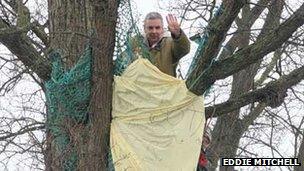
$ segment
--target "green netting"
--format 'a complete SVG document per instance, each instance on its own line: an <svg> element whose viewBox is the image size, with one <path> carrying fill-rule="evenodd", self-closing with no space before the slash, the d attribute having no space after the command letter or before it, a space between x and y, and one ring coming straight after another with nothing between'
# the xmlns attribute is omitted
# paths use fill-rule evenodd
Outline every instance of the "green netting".
<svg viewBox="0 0 304 171"><path fill-rule="evenodd" d="M211 32L211 31L208 25L202 35L198 34L192 37L194 38L190 40L192 40L195 41L198 45L197 49L194 56L187 73L186 75L186 79L192 73L195 67L199 60L203 55L205 48L207 41L208 43L209 36ZM189 83L189 89L191 89L194 84L201 79L201 75L207 70L205 69L206 70L202 72L199 77L198 77L194 80L190 80ZM222 4L219 8L217 8L213 16L214 17L216 17L222 14L223 8ZM204 94L206 96L208 95L212 87L211 85L206 91ZM211 67L213 63L218 59L214 58L213 59L209 65L209 67Z"/></svg>
<svg viewBox="0 0 304 171"><path fill-rule="evenodd" d="M73 123L83 123L87 121L88 110L88 106L90 98L91 88L91 79L92 69L91 65L92 61L92 49L88 46L75 66L69 70L65 70L62 61L61 55L59 51L53 51L49 56L52 62L52 68L51 79L45 83L48 114L47 121L48 128L53 137L53 141L56 147L56 152L62 157L64 170L75 170L77 166L77 154L71 142L70 144L70 132L66 129L66 124Z"/></svg>
<svg viewBox="0 0 304 171"><path fill-rule="evenodd" d="M202 57L203 53L204 49L205 51L205 46L208 40L209 36L209 32L207 30L202 36L198 34L194 39L190 39L196 42L195 43L199 44L198 45L197 51L196 51L192 61L189 68L187 72L186 78L191 74L194 69L195 65L198 61L201 55Z"/></svg>
<svg viewBox="0 0 304 171"><path fill-rule="evenodd" d="M144 58L148 59L152 62L150 54L148 48L144 43L144 38L140 32L138 27L137 26L138 23L135 22L132 11L131 4L130 0L124 0L120 2L119 11L119 16L117 24L116 35L116 44L114 54L114 60L115 58L114 67L114 75L121 75L128 65L134 61L135 59L134 60L135 52L139 54Z"/></svg>
<svg viewBox="0 0 304 171"><path fill-rule="evenodd" d="M198 46L194 56L187 73L186 77L188 77L194 69L197 63L201 56L203 56L203 53L205 49L205 46L208 41L211 30L210 29L208 25L202 35L198 34L192 37L194 38L190 40L193 40L196 44L197 42ZM223 8L221 5L215 12L213 16L215 17L221 15L222 13Z"/></svg>

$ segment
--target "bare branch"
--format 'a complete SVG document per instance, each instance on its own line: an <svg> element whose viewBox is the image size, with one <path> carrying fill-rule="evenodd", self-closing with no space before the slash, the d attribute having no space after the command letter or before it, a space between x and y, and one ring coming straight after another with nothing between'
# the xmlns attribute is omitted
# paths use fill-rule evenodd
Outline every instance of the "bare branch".
<svg viewBox="0 0 304 171"><path fill-rule="evenodd" d="M32 125L24 127L15 132L12 132L8 134L1 136L0 137L0 141L6 141L10 138L15 137L19 135L20 135L33 131L40 130L45 128L45 125L38 124L38 125L35 124L34 126Z"/></svg>
<svg viewBox="0 0 304 171"><path fill-rule="evenodd" d="M199 84L194 84L195 80L201 75L201 72L208 68L213 59L215 58L217 53L218 53L219 47L231 25L237 16L239 12L246 2L242 0L231 1L227 0L228 1L223 1L222 7L223 6L222 12L219 16L215 16L209 23L209 27L207 29L208 35L209 33L208 42L204 49L201 53L202 55L199 60L196 64L196 66L189 76L186 82L188 89L190 86L190 90L196 94L203 94L196 91L198 90L197 85Z"/></svg>
<svg viewBox="0 0 304 171"><path fill-rule="evenodd" d="M303 25L304 21L304 3L288 20L287 20L278 27L278 28L256 42L240 50L230 57L213 63L208 69L204 70L200 70L198 75L196 79L199 80L192 88L191 91L198 95L203 94L208 87L213 84L216 80L225 78L245 68L249 65L254 63L263 58L264 56L280 47L286 41L287 41L298 28Z"/></svg>
<svg viewBox="0 0 304 171"><path fill-rule="evenodd" d="M4 44L8 49L22 61L24 65L37 74L41 79L46 80L49 78L51 70L51 66L49 60L46 59L41 56L33 46L30 42L29 38L25 37L27 36L22 36L22 34L16 31L13 27L8 25L1 20L0 21L0 28L5 29L12 29L15 34L8 34L0 36L0 42Z"/></svg>
<svg viewBox="0 0 304 171"><path fill-rule="evenodd" d="M304 66L301 67L293 71L289 74L281 77L281 78L276 81L271 82L267 84L264 88L258 89L244 94L235 99L231 99L223 103L219 104L209 107L206 108L206 118L212 117L216 117L240 108L241 107L257 101L261 102L265 102L268 105L272 107L276 107L280 105L283 101L286 94L287 89L290 88L298 83L302 80L304 79Z"/></svg>

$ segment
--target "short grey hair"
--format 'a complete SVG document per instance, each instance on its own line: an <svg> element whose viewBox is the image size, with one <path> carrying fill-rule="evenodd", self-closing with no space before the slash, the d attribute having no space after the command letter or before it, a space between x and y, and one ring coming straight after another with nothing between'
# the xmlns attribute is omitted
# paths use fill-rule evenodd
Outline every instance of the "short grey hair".
<svg viewBox="0 0 304 171"><path fill-rule="evenodd" d="M156 12L151 12L147 14L144 21L148 20L159 19L160 19L162 24L163 24L163 19L160 13Z"/></svg>

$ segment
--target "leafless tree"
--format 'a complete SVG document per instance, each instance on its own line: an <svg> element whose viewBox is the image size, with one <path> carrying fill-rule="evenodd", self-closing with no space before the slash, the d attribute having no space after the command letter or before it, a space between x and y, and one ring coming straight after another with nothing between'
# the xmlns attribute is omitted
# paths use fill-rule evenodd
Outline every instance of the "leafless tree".
<svg viewBox="0 0 304 171"><path fill-rule="evenodd" d="M304 77L295 72L302 70L303 64L301 57L303 53L303 46L301 42L303 31L301 23L283 43L279 38L285 24L289 23L294 16L296 11L303 13L302 2L291 2L276 0L269 0L249 1L240 7L241 11L234 11L239 7L235 6L230 13L235 12L235 16L230 15L225 19L218 17L213 17L214 9L219 7L217 1L193 1L180 1L177 6L171 6L174 10L178 11L184 22L191 22L194 27L190 29L205 35L208 30L212 29L211 35L217 31L225 34L208 37L209 40L199 62L202 66L197 65L195 72L191 74L187 80L188 84L194 84L190 81L200 76L202 81L191 86L196 94L201 94L201 90L205 90L213 84L212 90L208 97L210 103L206 109L207 118L213 118L210 125L213 129L212 134L213 139L212 144L208 151L212 165L210 169L213 170L218 167L218 160L222 157L294 157L301 154L301 149L298 153L299 145L302 138L302 117L299 113L303 111L303 94L301 81ZM293 145L287 153L280 146L285 138L292 139ZM270 149L268 154L263 153L258 149L259 145ZM300 76L296 84L291 85L291 78L295 78L293 74ZM241 65L242 61L246 63L247 67L234 70L236 66ZM220 170L233 170L234 168L220 166ZM223 27L224 21L229 21L229 17L231 26ZM237 5L227 1L229 5ZM196 29L203 25L203 29ZM219 30L226 28L224 32ZM252 59L256 62L248 62ZM274 44L279 45L274 48ZM287 134L292 136L283 136ZM233 70L233 74L229 72Z"/></svg>

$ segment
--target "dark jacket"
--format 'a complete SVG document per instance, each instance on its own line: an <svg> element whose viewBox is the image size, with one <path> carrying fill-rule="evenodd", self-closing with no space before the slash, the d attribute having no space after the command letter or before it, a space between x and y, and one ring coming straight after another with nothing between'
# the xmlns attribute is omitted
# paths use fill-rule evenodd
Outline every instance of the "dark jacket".
<svg viewBox="0 0 304 171"><path fill-rule="evenodd" d="M136 36L131 39L130 44L126 43L132 50L130 55L130 50L126 49L121 55L119 55L115 61L114 73L120 75L129 64L136 60L139 54L144 57L148 58L155 66L163 72L167 74L176 77L176 72L175 72L178 61L190 51L190 42L184 32L181 29L181 34L178 38L174 38L171 34L171 37L164 37L159 41L155 47L150 48L147 41L143 36Z"/></svg>
<svg viewBox="0 0 304 171"><path fill-rule="evenodd" d="M181 31L181 35L177 38L173 38L173 36L169 37L164 36L157 44L155 47L151 48L149 46L147 40L144 40L143 43L146 50L149 51L150 61L158 68L163 72L167 74L175 77L176 76L176 72L175 71L179 60L188 53L189 53L190 49L190 42L187 37L183 31ZM133 52L141 54L139 52L140 46L137 41L133 41L132 45L133 49ZM132 61L136 60L133 57Z"/></svg>
<svg viewBox="0 0 304 171"><path fill-rule="evenodd" d="M182 30L179 38L165 37L163 37L161 41L153 48L150 48L149 51L151 55L152 59L152 63L156 66L163 72L167 74L172 76L176 76L176 72L175 71L179 60L188 53L189 53L190 49L190 43L187 37L184 33Z"/></svg>

